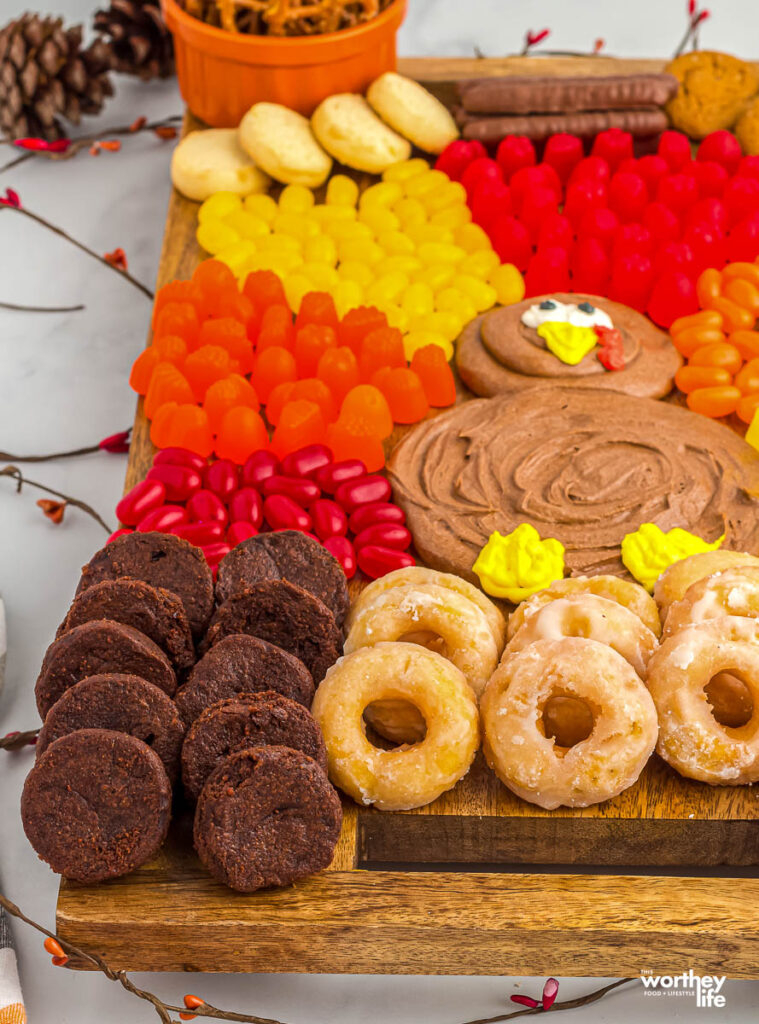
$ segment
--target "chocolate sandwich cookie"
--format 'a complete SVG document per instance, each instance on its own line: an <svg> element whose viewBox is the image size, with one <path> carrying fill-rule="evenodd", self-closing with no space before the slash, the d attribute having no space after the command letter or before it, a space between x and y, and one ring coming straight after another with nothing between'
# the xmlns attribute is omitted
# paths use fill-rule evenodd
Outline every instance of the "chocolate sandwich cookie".
<svg viewBox="0 0 759 1024"><path fill-rule="evenodd" d="M40 858L59 874L82 883L96 883L131 872L154 856L166 837L170 818L171 786L159 756L139 739L123 733L98 729L84 729L66 735L52 743L34 766L26 779L21 800L21 815L26 836Z"/></svg>
<svg viewBox="0 0 759 1024"><path fill-rule="evenodd" d="M323 545L299 531L285 530L257 535L236 546L220 563L216 587L217 600L221 603L236 593L262 580L280 578L293 583L309 591L320 600L332 611L338 625L342 626L349 607L347 580L340 564ZM263 575L265 563L262 555L275 567L275 575Z"/></svg>
<svg viewBox="0 0 759 1024"><path fill-rule="evenodd" d="M76 597L60 630L61 634L85 622L102 619L117 621L136 629L154 641L168 656L177 671L191 668L195 661L193 638L183 603L177 595L163 588L157 588L141 580L120 579L103 581L87 588Z"/></svg>
<svg viewBox="0 0 759 1024"><path fill-rule="evenodd" d="M290 652L302 661L310 671L316 686L322 680L328 668L335 662L342 652L342 634L330 609L310 592L286 580L261 582L231 596L216 610L203 643L203 649L207 650L224 637L236 633L248 633L266 640Z"/></svg>
<svg viewBox="0 0 759 1024"><path fill-rule="evenodd" d="M109 673L91 676L82 680L64 692L48 713L36 743L36 754L38 761L51 744L63 736L82 729L103 729L126 733L140 739L153 749L162 762L171 782L177 778L185 729L174 702L158 687L135 675Z"/></svg>
<svg viewBox="0 0 759 1024"><path fill-rule="evenodd" d="M155 532L145 533L134 532L118 538L97 552L83 569L76 595L103 580L124 578L141 580L155 587L163 588L177 595L182 601L194 636L200 636L206 628L213 609L213 583L212 574L201 550L185 540L169 534Z"/></svg>
<svg viewBox="0 0 759 1024"><path fill-rule="evenodd" d="M207 779L219 764L234 752L255 747L276 745L302 751L320 765L326 771L327 762L325 744L319 727L312 715L301 705L272 691L266 691L256 694L245 694L221 701L205 710L189 729L181 751L182 777L186 793L192 800L197 800Z"/></svg>
<svg viewBox="0 0 759 1024"><path fill-rule="evenodd" d="M184 685L176 692L175 703L185 724L190 725L207 707L239 694L251 694L263 691L274 691L310 709L314 694L313 678L305 665L296 657L275 645L252 635L236 634L221 639L198 661Z"/></svg>
<svg viewBox="0 0 759 1024"><path fill-rule="evenodd" d="M216 768L205 784L196 808L194 827L195 847L202 862L215 878L241 892L252 892L265 887L288 885L328 866L332 860L341 829L342 811L340 800L320 766L304 753L280 746L269 746L241 751L232 755Z"/></svg>
<svg viewBox="0 0 759 1024"><path fill-rule="evenodd" d="M37 709L44 720L48 712L65 691L84 678L105 673L126 673L138 676L152 683L172 697L176 689L176 677L166 654L150 639L130 626L115 621L98 620L84 623L63 634L48 647L35 686Z"/></svg>

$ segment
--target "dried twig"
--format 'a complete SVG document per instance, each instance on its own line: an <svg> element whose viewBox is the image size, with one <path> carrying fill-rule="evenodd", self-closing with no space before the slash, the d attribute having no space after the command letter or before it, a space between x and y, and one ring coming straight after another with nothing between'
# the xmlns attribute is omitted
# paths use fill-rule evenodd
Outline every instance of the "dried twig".
<svg viewBox="0 0 759 1024"><path fill-rule="evenodd" d="M62 458L75 457L103 451L115 454L128 452L131 427L125 430L109 436L101 440L97 444L60 452L32 455L21 455L0 451L0 460L15 462L32 462L36 463L56 460Z"/></svg>
<svg viewBox="0 0 759 1024"><path fill-rule="evenodd" d="M87 503L24 477L20 469L12 465L8 465L0 469L0 476L6 476L16 480L17 492L20 493L24 485L33 487L60 498L69 505L79 508L100 524L109 535L113 531L96 511Z"/></svg>
<svg viewBox="0 0 759 1024"><path fill-rule="evenodd" d="M23 731L13 731L0 738L0 750L13 751L17 751L26 746L33 746L36 742L40 730L38 729Z"/></svg>
<svg viewBox="0 0 759 1024"><path fill-rule="evenodd" d="M50 307L46 307L30 305L23 305L0 301L0 309L12 311L40 313L65 313L81 311L85 309L85 305L81 304L70 306Z"/></svg>

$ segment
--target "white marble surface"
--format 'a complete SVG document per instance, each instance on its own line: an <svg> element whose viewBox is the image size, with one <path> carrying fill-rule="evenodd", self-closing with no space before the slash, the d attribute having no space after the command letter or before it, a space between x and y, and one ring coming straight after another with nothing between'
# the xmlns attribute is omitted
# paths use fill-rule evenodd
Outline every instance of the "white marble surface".
<svg viewBox="0 0 759 1024"><path fill-rule="evenodd" d="M89 444L131 423L135 401L126 383L129 365L143 346L150 313L149 303L126 283L62 241L8 210L0 218L0 300L56 305L85 302L86 311L65 316L0 312L0 448L20 454ZM176 1002L186 990L197 991L214 1003L300 1024L374 1024L386 1020L447 1024L506 1010L511 991L539 993L539 982L509 977L509 962L503 961L503 978L415 978L287 976L141 976L136 981ZM66 228L102 253L122 245L134 275L152 285L156 271L169 186L168 165L171 145L146 135L129 139L120 153L53 164L38 160L0 175L0 191L13 186L28 206ZM490 55L517 50L525 28L552 27L555 46L586 49L597 35L605 37L610 51L630 55L668 55L682 31L684 1L639 0L632 18L626 0L542 0L410 0L411 10L399 42L403 54L468 54L476 44ZM72 509L58 528L47 521L35 506L36 491L16 495L10 482L0 479L0 589L7 604L9 647L6 688L0 699L0 734L36 725L32 688L41 657L70 598L79 569L105 538L99 526ZM156 1017L104 978L52 969L35 932L14 926L31 1024L93 1024L108 1021L148 1022ZM0 757L0 877L4 891L38 919L52 924L58 881L28 847L19 822L18 799L31 758L29 751ZM607 1022L694 1022L706 1019L735 1024L757 1019L759 983L728 983L725 1011L696 1010L689 999L650 999L635 991L616 993L592 1009L566 1016L568 1020ZM98 455L26 468L29 476L91 502L109 522L122 485L125 457ZM142 113L154 118L182 110L174 82L146 86L120 78L117 96L96 124L104 128L129 122ZM748 55L759 25L756 0L722 0L703 34L703 42ZM54 9L70 20L89 18L89 0L61 0ZM562 996L576 995L594 986L592 978L562 981ZM3 0L0 12L12 16L15 5Z"/></svg>

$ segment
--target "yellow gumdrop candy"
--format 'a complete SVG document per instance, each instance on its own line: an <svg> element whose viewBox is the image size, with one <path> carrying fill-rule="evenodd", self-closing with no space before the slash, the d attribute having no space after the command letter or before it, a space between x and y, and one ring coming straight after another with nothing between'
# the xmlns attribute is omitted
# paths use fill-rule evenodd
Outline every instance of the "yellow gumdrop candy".
<svg viewBox="0 0 759 1024"><path fill-rule="evenodd" d="M337 246L334 240L330 237L324 234L320 234L312 238L307 239L303 246L303 253L304 259L308 262L313 262L322 263L334 267L337 261Z"/></svg>
<svg viewBox="0 0 759 1024"><path fill-rule="evenodd" d="M425 171L429 170L429 162L421 158L414 158L409 160L403 161L392 165L384 171L382 175L383 181L403 182Z"/></svg>
<svg viewBox="0 0 759 1024"><path fill-rule="evenodd" d="M388 273L384 273L365 289L365 296L368 303L377 304L381 307L388 304L395 304L409 284L408 276L398 271L393 271Z"/></svg>
<svg viewBox="0 0 759 1024"><path fill-rule="evenodd" d="M322 224L323 232L338 242L350 240L355 241L364 240L362 241L372 242L375 236L373 229L366 224L355 221L341 221L327 221Z"/></svg>
<svg viewBox="0 0 759 1024"><path fill-rule="evenodd" d="M429 223L413 224L403 228L418 247L424 244L438 244L449 245L453 244L453 240L454 234L452 230L438 225L433 225Z"/></svg>
<svg viewBox="0 0 759 1024"><path fill-rule="evenodd" d="M362 305L364 301L363 287L355 281L349 280L340 280L338 283L331 291L334 300L337 313L339 318L344 317L347 312Z"/></svg>
<svg viewBox="0 0 759 1024"><path fill-rule="evenodd" d="M408 317L404 310L399 305L392 303L388 303L378 307L385 315L389 326L397 329L402 332L406 332L408 325Z"/></svg>
<svg viewBox="0 0 759 1024"><path fill-rule="evenodd" d="M356 260L346 260L340 262L337 268L338 275L341 280L350 281L354 281L363 288L375 280L375 275L371 267L366 263Z"/></svg>
<svg viewBox="0 0 759 1024"><path fill-rule="evenodd" d="M498 302L503 305L509 305L520 302L524 299L525 289L524 278L516 266L512 264L501 264L493 270L488 279L489 283L496 289Z"/></svg>
<svg viewBox="0 0 759 1024"><path fill-rule="evenodd" d="M302 240L318 235L320 231L319 226L314 219L297 214L280 211L272 223L271 228L274 232L293 236Z"/></svg>
<svg viewBox="0 0 759 1024"><path fill-rule="evenodd" d="M431 314L434 310L434 294L429 285L419 282L415 282L407 287L402 295L400 304L410 318Z"/></svg>
<svg viewBox="0 0 759 1024"><path fill-rule="evenodd" d="M444 172L436 170L428 170L420 174L415 175L403 182L404 193L407 197L418 198L435 189L442 185L450 183L450 180Z"/></svg>
<svg viewBox="0 0 759 1024"><path fill-rule="evenodd" d="M376 235L385 232L399 231L401 224L400 220L390 209L377 205L363 208L359 210L359 222L363 223L370 227Z"/></svg>
<svg viewBox="0 0 759 1024"><path fill-rule="evenodd" d="M455 240L455 229L468 224L471 222L471 212L467 206L456 204L438 210L431 215L429 221L430 225L446 228L454 231L454 242Z"/></svg>
<svg viewBox="0 0 759 1024"><path fill-rule="evenodd" d="M436 345L442 349L448 361L453 357L453 345L448 339L438 332L421 329L411 329L404 337L403 341L405 358L410 361L418 350L432 344Z"/></svg>
<svg viewBox="0 0 759 1024"><path fill-rule="evenodd" d="M304 262L298 271L308 277L313 283L316 289L322 291L331 291L338 284L340 279L335 268L324 263L316 262Z"/></svg>
<svg viewBox="0 0 759 1024"><path fill-rule="evenodd" d="M306 214L311 210L315 203L315 197L312 190L304 186L296 184L290 184L285 187L279 197L279 210L283 212L297 214Z"/></svg>
<svg viewBox="0 0 759 1024"><path fill-rule="evenodd" d="M303 264L302 256L298 253L280 251L264 252L259 251L248 267L248 271L261 270L271 270L283 279L297 269Z"/></svg>
<svg viewBox="0 0 759 1024"><path fill-rule="evenodd" d="M333 205L317 204L311 210L309 214L310 218L320 225L337 221L355 221L357 218L357 210L354 206L342 205Z"/></svg>
<svg viewBox="0 0 759 1024"><path fill-rule="evenodd" d="M242 200L239 195L231 192L221 191L212 195L202 203L198 211L198 222L202 223L211 219L223 219L230 214L242 208Z"/></svg>
<svg viewBox="0 0 759 1024"><path fill-rule="evenodd" d="M248 212L258 217L270 226L278 212L278 207L276 202L269 194L256 193L245 197L243 201L243 208Z"/></svg>
<svg viewBox="0 0 759 1024"><path fill-rule="evenodd" d="M425 242L418 246L417 253L418 258L429 265L440 264L455 264L464 259L466 254L464 250L455 245L438 242Z"/></svg>
<svg viewBox="0 0 759 1024"><path fill-rule="evenodd" d="M440 335L449 342L453 342L459 335L463 326L463 322L460 316L451 311L437 311L420 317L412 317L409 322L409 330L416 332L433 332Z"/></svg>
<svg viewBox="0 0 759 1024"><path fill-rule="evenodd" d="M470 299L479 314L493 307L497 301L497 293L493 286L473 276L458 273L451 282L452 286L462 292Z"/></svg>
<svg viewBox="0 0 759 1024"><path fill-rule="evenodd" d="M490 595L518 603L562 578L564 574L564 547L558 540L551 538L543 540L531 524L523 523L506 536L494 531L479 553L472 569L478 576L484 590Z"/></svg>
<svg viewBox="0 0 759 1024"><path fill-rule="evenodd" d="M390 273L399 272L410 277L415 274L424 266L420 260L413 256L408 254L388 255L377 269L380 273Z"/></svg>
<svg viewBox="0 0 759 1024"><path fill-rule="evenodd" d="M403 232L399 230L386 230L377 233L377 242L388 254L395 255L408 255L413 254L415 250L415 246L412 240Z"/></svg>
<svg viewBox="0 0 759 1024"><path fill-rule="evenodd" d="M456 273L456 268L450 264L434 264L425 267L414 275L416 281L427 284L435 294L449 285Z"/></svg>
<svg viewBox="0 0 759 1024"><path fill-rule="evenodd" d="M420 198L428 213L433 214L455 205L461 207L465 207L467 196L465 189L459 182L449 181L423 194Z"/></svg>
<svg viewBox="0 0 759 1024"><path fill-rule="evenodd" d="M384 180L367 188L361 195L359 201L359 211L364 210L373 206L378 206L386 208L391 207L401 199L404 193L401 185L396 182Z"/></svg>
<svg viewBox="0 0 759 1024"><path fill-rule="evenodd" d="M348 206L355 206L359 197L359 188L357 183L346 175L336 174L331 177L327 185L326 198L327 205Z"/></svg>
<svg viewBox="0 0 759 1024"><path fill-rule="evenodd" d="M460 226L454 229L454 243L469 253L475 252L479 250L492 250L491 244L487 234L479 224L469 223Z"/></svg>
<svg viewBox="0 0 759 1024"><path fill-rule="evenodd" d="M235 211L224 219L224 223L235 229L243 239L256 239L269 234L269 225L261 218L243 209Z"/></svg>
<svg viewBox="0 0 759 1024"><path fill-rule="evenodd" d="M393 211L400 220L404 230L408 232L410 227L418 226L427 224L428 219L426 210L423 205L418 199L412 198L403 198L394 205Z"/></svg>
<svg viewBox="0 0 759 1024"><path fill-rule="evenodd" d="M300 307L303 297L309 292L314 290L314 286L312 281L302 273L297 271L285 277L282 282L288 304L293 313L297 313Z"/></svg>
<svg viewBox="0 0 759 1024"><path fill-rule="evenodd" d="M669 566L691 555L716 550L720 547L725 538L724 534L715 541L710 543L687 531L677 528L672 529L665 533L656 524L644 523L635 532L628 534L623 538L621 546L622 561L631 574L651 593L657 579Z"/></svg>
<svg viewBox="0 0 759 1024"><path fill-rule="evenodd" d="M264 252L295 253L300 255L304 246L301 240L290 235L278 234L270 234L257 239L257 246L260 251Z"/></svg>
<svg viewBox="0 0 759 1024"><path fill-rule="evenodd" d="M458 315L463 322L469 322L477 315L477 311L471 300L459 289L450 286L438 292L435 298L436 310L451 311Z"/></svg>
<svg viewBox="0 0 759 1024"><path fill-rule="evenodd" d="M474 252L470 252L461 263L457 267L458 271L487 281L492 273L500 264L500 260L497 254L492 249L482 249Z"/></svg>
<svg viewBox="0 0 759 1024"><path fill-rule="evenodd" d="M250 240L238 240L215 254L215 258L227 265L238 278L248 272L251 262L256 256L257 252L255 243Z"/></svg>
<svg viewBox="0 0 759 1024"><path fill-rule="evenodd" d="M338 252L340 260L354 260L366 263L372 266L382 260L385 255L384 250L374 242L362 240L346 239L338 243Z"/></svg>
<svg viewBox="0 0 759 1024"><path fill-rule="evenodd" d="M196 232L196 239L201 248L214 255L232 244L241 240L241 235L232 227L219 220L213 219L208 219L199 223Z"/></svg>

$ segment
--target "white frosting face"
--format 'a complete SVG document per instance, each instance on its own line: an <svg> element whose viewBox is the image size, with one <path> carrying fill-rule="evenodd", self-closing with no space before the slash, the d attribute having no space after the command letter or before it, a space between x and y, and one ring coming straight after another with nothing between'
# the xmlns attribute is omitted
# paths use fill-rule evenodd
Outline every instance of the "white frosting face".
<svg viewBox="0 0 759 1024"><path fill-rule="evenodd" d="M535 329L545 322L559 322L581 327L592 327L596 325L612 328L613 324L611 319L606 312L586 302L578 304L570 303L564 303L556 299L550 299L530 307L522 314L521 321L525 326Z"/></svg>

